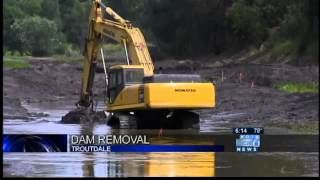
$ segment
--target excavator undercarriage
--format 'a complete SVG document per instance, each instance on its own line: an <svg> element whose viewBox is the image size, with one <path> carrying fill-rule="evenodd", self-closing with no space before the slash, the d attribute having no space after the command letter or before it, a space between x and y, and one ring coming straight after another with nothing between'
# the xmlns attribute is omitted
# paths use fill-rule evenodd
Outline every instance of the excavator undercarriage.
<svg viewBox="0 0 320 180"><path fill-rule="evenodd" d="M129 113L125 112L121 112L113 113L108 119L107 124L115 128L119 128L154 129L198 129L200 128L199 123L199 115L194 112L186 110L142 110L140 111L131 112Z"/></svg>

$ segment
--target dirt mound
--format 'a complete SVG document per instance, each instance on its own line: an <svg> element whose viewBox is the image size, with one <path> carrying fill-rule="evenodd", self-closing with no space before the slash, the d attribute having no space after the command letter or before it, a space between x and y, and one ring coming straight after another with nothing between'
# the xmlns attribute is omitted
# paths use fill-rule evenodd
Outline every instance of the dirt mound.
<svg viewBox="0 0 320 180"><path fill-rule="evenodd" d="M48 101L53 100L57 97L70 97L74 98L79 96L81 87L82 67L82 63L62 63L57 61L49 60L51 61L39 60L31 60L32 66L33 67L24 69L18 69L4 68L4 75L3 79L4 83L4 97L14 97L26 99L30 101ZM95 94L101 95L105 87L103 82L105 82L103 74L97 73L95 80Z"/></svg>
<svg viewBox="0 0 320 180"><path fill-rule="evenodd" d="M319 94L314 93L294 94L289 94L270 88L257 86L253 88L251 88L250 84L228 83L224 83L217 85L217 107L214 111L215 113L227 111L234 112L245 113L249 115L248 119L261 121L265 124L269 123L273 123L272 120L282 124L289 123L296 123L310 121L318 121L319 111L318 113L319 103Z"/></svg>

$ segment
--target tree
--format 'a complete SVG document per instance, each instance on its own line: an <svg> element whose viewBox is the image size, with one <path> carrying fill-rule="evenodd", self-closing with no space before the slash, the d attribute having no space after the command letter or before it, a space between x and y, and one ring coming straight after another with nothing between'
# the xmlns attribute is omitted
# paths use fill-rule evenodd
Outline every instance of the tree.
<svg viewBox="0 0 320 180"><path fill-rule="evenodd" d="M267 32L266 27L265 25L261 23L261 11L256 6L252 5L250 5L247 1L243 0L239 1L237 1L233 3L231 7L227 10L227 17L229 21L230 21L236 35L240 37L244 43L245 42L250 43L254 43L259 46L266 38Z"/></svg>
<svg viewBox="0 0 320 180"><path fill-rule="evenodd" d="M41 14L40 12L41 17L44 17L50 20L54 20L57 25L59 30L60 30L62 26L60 10L59 1L55 0L46 0L42 2L41 7Z"/></svg>
<svg viewBox="0 0 320 180"><path fill-rule="evenodd" d="M17 6L16 1L4 1L4 8L5 10L3 14L3 42L4 48L7 48L8 50L15 51L13 50L21 51L20 44L16 38L16 36L10 31L10 27L15 21L17 19L23 18L25 15L25 13Z"/></svg>
<svg viewBox="0 0 320 180"><path fill-rule="evenodd" d="M62 31L66 36L67 40L71 43L76 47L80 48L83 47L84 43L84 38L85 40L87 30L90 5L87 1L82 3L77 0L69 0L67 1L60 1L61 12L62 26Z"/></svg>
<svg viewBox="0 0 320 180"><path fill-rule="evenodd" d="M42 2L43 0L17 0L17 6L25 12L23 13L25 13L31 16L37 15L41 15L40 14L42 10L42 6L41 8ZM49 0L44 0L46 1L48 1Z"/></svg>
<svg viewBox="0 0 320 180"><path fill-rule="evenodd" d="M61 45L61 40L59 39L59 35L57 27L54 21L49 20L45 18L42 18L38 16L31 17L27 17L23 19L19 19L15 21L11 27L12 32L16 33L17 38L20 43L23 51L27 51L31 52L35 56L41 56L48 55L52 54L57 45Z"/></svg>
<svg viewBox="0 0 320 180"><path fill-rule="evenodd" d="M218 54L228 50L240 51L249 46L255 45L259 47L263 42L267 50L287 41L292 42L293 47L298 47L300 53L311 51L318 53L319 0L289 0L285 1L273 0L177 0L141 0L137 1L127 0L103 0L107 6L111 7L124 18L130 20L133 24L141 29L148 43L154 45L162 55L182 58L210 53ZM92 1L66 0L4 0L3 39L4 48L13 51L35 50L32 44L27 39L35 43L35 39L41 44L37 46L43 48L45 43L40 39L46 39L47 43L56 40L60 43L67 42L63 46L49 47L50 50L62 52L65 45L78 49L83 48L88 27L88 19ZM44 28L49 28L51 40L45 32ZM42 50L36 54L46 54L50 51ZM22 25L28 28L23 30ZM31 29L39 34L32 33ZM39 25L44 26L39 29ZM26 36L31 33L31 37Z"/></svg>

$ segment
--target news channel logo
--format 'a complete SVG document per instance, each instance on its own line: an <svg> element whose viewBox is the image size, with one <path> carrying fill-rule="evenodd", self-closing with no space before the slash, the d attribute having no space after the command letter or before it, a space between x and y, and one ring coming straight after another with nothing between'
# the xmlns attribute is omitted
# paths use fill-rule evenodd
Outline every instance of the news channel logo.
<svg viewBox="0 0 320 180"><path fill-rule="evenodd" d="M3 138L3 152L67 152L67 136L65 135L4 135Z"/></svg>
<svg viewBox="0 0 320 180"><path fill-rule="evenodd" d="M261 145L260 140L260 135L256 134L252 135L245 134L241 134L237 140L236 138L236 152L258 152Z"/></svg>

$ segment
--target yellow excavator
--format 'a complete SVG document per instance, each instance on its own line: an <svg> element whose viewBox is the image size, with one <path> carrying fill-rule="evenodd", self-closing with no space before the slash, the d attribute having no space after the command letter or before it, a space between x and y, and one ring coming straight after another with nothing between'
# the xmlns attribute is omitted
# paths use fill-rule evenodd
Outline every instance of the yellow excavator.
<svg viewBox="0 0 320 180"><path fill-rule="evenodd" d="M107 93L106 112L110 113L109 121L118 121L121 113L136 117L138 128L183 128L187 126L193 126L199 122L199 115L191 111L196 109L211 108L215 107L215 86L210 82L204 82L199 75L187 74L154 74L154 66L143 35L139 28L133 26L131 22L124 19L111 9L102 3L101 0L94 0L91 9L89 21L89 28L84 51L84 58L81 93L77 106L87 108L91 106L93 102L93 95L92 90L99 52L102 46L102 38L107 37L123 45L126 56L126 62L120 65L116 65L106 68L103 56L102 58L106 73ZM107 16L112 18L105 18Z"/></svg>

